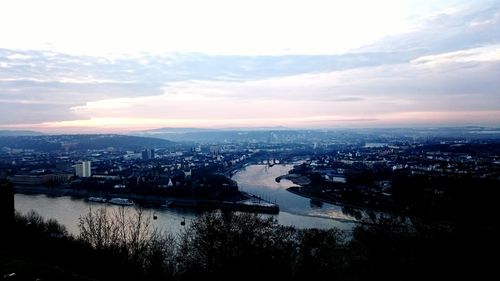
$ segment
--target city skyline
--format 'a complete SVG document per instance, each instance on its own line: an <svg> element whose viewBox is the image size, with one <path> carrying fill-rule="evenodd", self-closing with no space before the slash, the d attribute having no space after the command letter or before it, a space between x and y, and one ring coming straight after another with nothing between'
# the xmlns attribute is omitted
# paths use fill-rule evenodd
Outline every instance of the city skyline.
<svg viewBox="0 0 500 281"><path fill-rule="evenodd" d="M180 3L157 1L84 2L68 3L61 1L5 1L0 6L0 108L3 113L0 119L0 129L27 129L45 132L123 132L164 127L196 127L211 128L281 126L298 128L441 126L473 125L500 126L500 4L494 1L379 1L353 1L348 4L329 1L209 1L184 1Z"/></svg>

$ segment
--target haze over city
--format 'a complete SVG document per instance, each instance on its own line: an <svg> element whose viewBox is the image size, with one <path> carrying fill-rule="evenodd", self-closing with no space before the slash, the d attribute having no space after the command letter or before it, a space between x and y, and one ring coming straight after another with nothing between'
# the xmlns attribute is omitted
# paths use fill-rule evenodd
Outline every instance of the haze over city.
<svg viewBox="0 0 500 281"><path fill-rule="evenodd" d="M498 127L500 118L500 2L494 1L301 1L1 1L0 10L0 129L27 129L53 133L76 132L123 132L164 127L240 127L283 126L295 128L448 126L478 125Z"/></svg>

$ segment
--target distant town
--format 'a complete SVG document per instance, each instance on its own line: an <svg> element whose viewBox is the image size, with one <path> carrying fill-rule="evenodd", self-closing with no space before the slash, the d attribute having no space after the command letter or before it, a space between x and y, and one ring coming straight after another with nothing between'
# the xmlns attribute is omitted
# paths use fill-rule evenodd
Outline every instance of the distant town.
<svg viewBox="0 0 500 281"><path fill-rule="evenodd" d="M228 208L276 213L280 207L257 196L239 191L237 183L231 179L232 174L250 164L272 165L283 164L294 164L295 168L275 180L290 179L295 185L289 188L290 192L321 202L337 204L353 209L369 209L402 213L418 213L421 208L416 202L424 197L433 202L444 202L457 191L456 186L467 183L476 186L498 185L500 181L500 130L480 127L420 129L310 130L294 130L283 128L241 129L234 130L164 129L136 133L135 136L98 134L94 135L47 135L28 132L0 134L0 170L16 187L18 192L110 198L120 196L151 204L187 207Z"/></svg>

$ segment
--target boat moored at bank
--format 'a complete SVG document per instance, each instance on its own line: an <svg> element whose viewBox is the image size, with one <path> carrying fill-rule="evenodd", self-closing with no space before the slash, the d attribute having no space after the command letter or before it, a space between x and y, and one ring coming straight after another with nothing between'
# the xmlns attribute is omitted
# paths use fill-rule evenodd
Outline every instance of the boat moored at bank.
<svg viewBox="0 0 500 281"><path fill-rule="evenodd" d="M108 201L111 204L119 205L124 206L130 206L134 205L134 201L126 198L113 198Z"/></svg>
<svg viewBox="0 0 500 281"><path fill-rule="evenodd" d="M102 197L89 197L88 196L87 201L91 202L104 203L108 202L107 201L107 199Z"/></svg>

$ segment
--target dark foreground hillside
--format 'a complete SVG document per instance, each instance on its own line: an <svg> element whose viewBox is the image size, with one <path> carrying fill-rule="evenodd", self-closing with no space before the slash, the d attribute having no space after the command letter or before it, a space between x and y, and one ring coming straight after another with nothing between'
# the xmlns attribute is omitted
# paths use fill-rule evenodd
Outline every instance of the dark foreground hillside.
<svg viewBox="0 0 500 281"><path fill-rule="evenodd" d="M77 238L69 236L62 226L51 220L46 221L34 213L24 216L16 215L13 225L7 228L2 227L2 235L0 243L0 278L8 280L320 280L421 280L469 276L479 279L494 271L498 261L497 255L500 249L498 228L493 225L487 227L470 225L434 224L414 223L411 227L400 222L396 218L359 226L351 234L335 230L302 230L278 225L275 220L248 213L207 213L200 216L179 235L175 236L158 232L151 228L146 214L139 209L129 220L122 212L112 212L101 209L92 211L81 219L80 226L82 234Z"/></svg>

